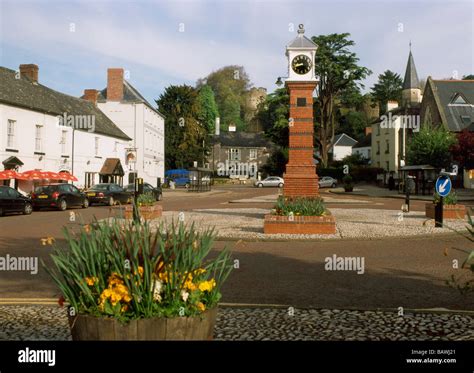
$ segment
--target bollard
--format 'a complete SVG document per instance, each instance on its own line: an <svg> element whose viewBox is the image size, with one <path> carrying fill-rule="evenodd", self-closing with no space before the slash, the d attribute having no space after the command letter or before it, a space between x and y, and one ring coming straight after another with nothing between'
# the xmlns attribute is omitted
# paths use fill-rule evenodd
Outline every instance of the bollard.
<svg viewBox="0 0 474 373"><path fill-rule="evenodd" d="M443 226L443 202L444 198L442 197L441 196L439 201L435 206L435 227L440 228L444 227Z"/></svg>

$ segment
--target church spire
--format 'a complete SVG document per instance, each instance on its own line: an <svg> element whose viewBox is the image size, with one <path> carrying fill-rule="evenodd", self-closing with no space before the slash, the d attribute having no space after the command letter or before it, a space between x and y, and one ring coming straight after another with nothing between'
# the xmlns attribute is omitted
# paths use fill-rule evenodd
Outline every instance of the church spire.
<svg viewBox="0 0 474 373"><path fill-rule="evenodd" d="M410 42L410 49L408 61L405 74L403 85L403 89L420 89L420 86L418 77L413 57L411 50L411 40Z"/></svg>

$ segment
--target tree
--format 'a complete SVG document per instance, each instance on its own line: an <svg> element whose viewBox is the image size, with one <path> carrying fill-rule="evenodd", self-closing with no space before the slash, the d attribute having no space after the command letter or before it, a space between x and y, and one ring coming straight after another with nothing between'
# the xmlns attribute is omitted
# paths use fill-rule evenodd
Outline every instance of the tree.
<svg viewBox="0 0 474 373"><path fill-rule="evenodd" d="M201 115L198 100L198 93L196 89L188 85L174 86L173 85L166 88L164 93L156 101L158 108L165 116L165 142L166 164L166 169L182 168L186 168L194 161L203 161L203 151L202 142L206 135L206 131L205 127L200 125L198 119Z"/></svg>
<svg viewBox="0 0 474 373"><path fill-rule="evenodd" d="M267 160L267 161L259 170L268 176L283 176L285 169L286 165L288 162L288 149L279 147L275 149Z"/></svg>
<svg viewBox="0 0 474 373"><path fill-rule="evenodd" d="M215 95L215 100L217 104L218 110L221 116L220 120L224 130L231 124L235 124L240 130L245 128L245 120L248 110L247 98L251 83L249 78L243 66L231 65L233 66L227 66L213 72L206 77L198 80L195 87L200 88L205 84L211 87Z"/></svg>
<svg viewBox="0 0 474 373"><path fill-rule="evenodd" d="M340 121L339 119L340 125L338 129L340 133L345 133L356 140L361 141L365 136L365 129L368 125L366 116L363 112L355 111L350 111L345 115L341 116Z"/></svg>
<svg viewBox="0 0 474 373"><path fill-rule="evenodd" d="M465 130L457 134L457 143L452 146L451 151L454 160L458 162L460 167L463 167L467 169L474 169L474 132L469 132L467 128Z"/></svg>
<svg viewBox="0 0 474 373"><path fill-rule="evenodd" d="M355 53L348 49L356 44L348 39L349 33L342 34L335 34L315 36L312 37L313 42L318 45L315 62L315 73L320 79L317 89L317 100L315 103L315 124L317 136L316 140L319 144L322 165L326 168L328 161L328 152L332 145L334 139L336 126L336 113L338 104L336 100L347 90L351 89L354 90L354 86L363 86L358 82L365 78L371 73L369 69L357 65L359 60Z"/></svg>
<svg viewBox="0 0 474 373"><path fill-rule="evenodd" d="M197 99L197 103L199 107L199 113L198 118L199 122L203 125L207 132L210 134L215 132L215 122L217 117L219 117L219 114L214 94L211 87L207 85L203 85L199 90Z"/></svg>
<svg viewBox="0 0 474 373"><path fill-rule="evenodd" d="M455 136L441 125L441 126L434 128L429 125L423 125L418 133L414 133L412 138L407 147L407 159L410 165L418 165L429 164L437 168L446 168L449 166L451 158L450 149L456 142Z"/></svg>
<svg viewBox="0 0 474 373"><path fill-rule="evenodd" d="M288 148L289 134L288 122L289 112L289 96L286 88L279 88L272 93L266 96L266 100L258 106L258 110L256 116L260 122L267 137L276 144L284 148Z"/></svg>
<svg viewBox="0 0 474 373"><path fill-rule="evenodd" d="M471 74L463 76L462 80L474 80L474 74Z"/></svg>
<svg viewBox="0 0 474 373"><path fill-rule="evenodd" d="M374 99L379 103L382 113L386 112L387 106L387 101L393 100L401 102L403 81L400 76L400 75L389 70L387 70L383 74L378 75L378 82L371 88L371 92Z"/></svg>

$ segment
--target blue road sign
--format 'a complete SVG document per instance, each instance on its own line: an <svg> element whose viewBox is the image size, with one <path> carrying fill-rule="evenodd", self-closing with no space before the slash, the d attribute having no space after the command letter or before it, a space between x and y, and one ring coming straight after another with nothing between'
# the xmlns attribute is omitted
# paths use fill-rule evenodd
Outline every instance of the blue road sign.
<svg viewBox="0 0 474 373"><path fill-rule="evenodd" d="M452 184L450 178L446 176L439 176L437 180L435 185L436 191L440 197L446 197L450 192L452 188Z"/></svg>

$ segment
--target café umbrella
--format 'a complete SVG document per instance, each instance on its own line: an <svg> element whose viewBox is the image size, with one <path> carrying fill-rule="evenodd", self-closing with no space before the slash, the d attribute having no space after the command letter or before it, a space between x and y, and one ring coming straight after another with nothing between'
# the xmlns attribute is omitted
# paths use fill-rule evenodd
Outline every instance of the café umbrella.
<svg viewBox="0 0 474 373"><path fill-rule="evenodd" d="M37 170L30 170L22 173L22 176L27 178L25 179L27 180L40 180L44 179L44 178L41 171Z"/></svg>
<svg viewBox="0 0 474 373"><path fill-rule="evenodd" d="M4 180L15 179L17 175L17 173L13 170L3 170L5 171L0 171L0 180Z"/></svg>
<svg viewBox="0 0 474 373"><path fill-rule="evenodd" d="M78 180L75 176L67 172L60 172L59 175L61 180L63 180L77 182Z"/></svg>

